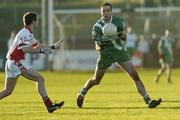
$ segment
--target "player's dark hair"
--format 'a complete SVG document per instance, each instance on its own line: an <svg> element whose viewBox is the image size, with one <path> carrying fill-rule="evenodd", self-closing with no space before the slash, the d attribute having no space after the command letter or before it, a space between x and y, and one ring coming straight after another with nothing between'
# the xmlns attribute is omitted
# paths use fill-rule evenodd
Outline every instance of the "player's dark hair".
<svg viewBox="0 0 180 120"><path fill-rule="evenodd" d="M38 15L37 13L33 12L28 12L26 13L25 13L23 17L23 21L24 25L30 25L33 21L37 21Z"/></svg>
<svg viewBox="0 0 180 120"><path fill-rule="evenodd" d="M109 6L112 11L112 5L109 3L107 2L103 4L102 3L101 7L105 6Z"/></svg>

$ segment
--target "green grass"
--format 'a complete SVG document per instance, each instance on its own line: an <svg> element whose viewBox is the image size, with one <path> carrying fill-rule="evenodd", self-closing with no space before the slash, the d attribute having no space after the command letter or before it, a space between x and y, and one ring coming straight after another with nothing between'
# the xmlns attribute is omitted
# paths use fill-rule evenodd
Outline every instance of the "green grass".
<svg viewBox="0 0 180 120"><path fill-rule="evenodd" d="M160 80L160 82L157 86L152 80L158 69L137 69L144 83L149 94L154 98L162 97L163 101L159 107L155 109L148 109L141 96L137 93L133 83L131 79L127 75L122 72L108 72L104 77L101 85L97 86L90 90L86 97L83 108L81 109L77 108L76 103L76 97L78 92L83 85L87 79L94 74L90 72L41 72L46 79L46 85L49 96L54 100L59 101L64 100L65 104L63 108L57 111L52 114L48 114L36 90L35 83L34 83L23 78L19 78L17 85L12 95L0 101L0 120L65 120L179 120L180 116L180 84L179 77L180 70L178 69L173 70L173 84L169 85L166 80L164 75ZM2 89L4 85L4 73L0 73L0 89Z"/></svg>

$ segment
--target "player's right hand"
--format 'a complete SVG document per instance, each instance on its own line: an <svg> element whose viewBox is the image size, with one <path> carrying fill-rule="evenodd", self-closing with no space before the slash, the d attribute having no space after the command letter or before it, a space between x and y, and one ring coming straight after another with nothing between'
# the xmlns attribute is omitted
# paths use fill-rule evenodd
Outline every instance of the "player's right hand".
<svg viewBox="0 0 180 120"><path fill-rule="evenodd" d="M118 36L121 40L126 41L127 37L126 32L125 30L118 32Z"/></svg>

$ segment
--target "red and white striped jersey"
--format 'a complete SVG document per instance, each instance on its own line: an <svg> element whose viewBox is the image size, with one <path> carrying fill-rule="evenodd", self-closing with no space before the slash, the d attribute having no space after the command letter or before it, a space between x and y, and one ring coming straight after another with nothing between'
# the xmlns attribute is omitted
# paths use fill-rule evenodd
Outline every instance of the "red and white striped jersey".
<svg viewBox="0 0 180 120"><path fill-rule="evenodd" d="M34 37L32 31L26 27L25 27L19 31L14 40L13 44L10 48L7 54L6 58L12 60L16 61L14 62L19 62L21 60L26 60L27 58L26 59L26 54L22 49L22 48L27 47L34 47L38 46L38 43Z"/></svg>

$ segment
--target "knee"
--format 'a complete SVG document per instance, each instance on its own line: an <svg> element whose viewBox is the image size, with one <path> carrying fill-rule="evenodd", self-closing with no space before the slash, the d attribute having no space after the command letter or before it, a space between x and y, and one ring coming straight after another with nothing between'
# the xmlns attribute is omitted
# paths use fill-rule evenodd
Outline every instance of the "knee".
<svg viewBox="0 0 180 120"><path fill-rule="evenodd" d="M99 85L100 84L100 80L96 78L93 78L92 81L94 85Z"/></svg>
<svg viewBox="0 0 180 120"><path fill-rule="evenodd" d="M44 83L44 78L41 76L40 75L37 79L37 82L40 83Z"/></svg>
<svg viewBox="0 0 180 120"><path fill-rule="evenodd" d="M99 85L100 83L100 81L94 81L95 86L96 85Z"/></svg>

